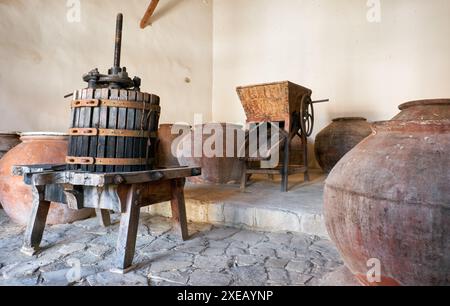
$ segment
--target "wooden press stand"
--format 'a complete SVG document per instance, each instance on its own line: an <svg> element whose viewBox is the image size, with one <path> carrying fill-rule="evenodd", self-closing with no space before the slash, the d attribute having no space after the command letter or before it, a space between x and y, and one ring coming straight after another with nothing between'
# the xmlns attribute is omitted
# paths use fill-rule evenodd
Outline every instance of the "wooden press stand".
<svg viewBox="0 0 450 306"><path fill-rule="evenodd" d="M184 241L189 238L184 197L184 189L186 177L197 176L201 174L201 168L180 168L129 173L91 173L72 171L65 171L65 165L37 165L35 166L16 166L13 170L14 174L24 176L25 183L32 186L33 194L33 207L25 234L22 252L31 256L38 254L45 227L47 217L51 202L66 204L72 209L94 208L101 225L107 226L111 225L109 212L121 213L120 227L116 251L117 252L113 272L126 273L131 269L134 256L141 207L171 201L173 218L181 231L181 236Z"/></svg>

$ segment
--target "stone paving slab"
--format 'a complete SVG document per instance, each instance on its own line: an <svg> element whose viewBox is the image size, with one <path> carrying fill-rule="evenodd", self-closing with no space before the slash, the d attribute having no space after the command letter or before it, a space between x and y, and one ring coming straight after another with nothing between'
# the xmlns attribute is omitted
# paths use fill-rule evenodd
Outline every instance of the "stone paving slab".
<svg viewBox="0 0 450 306"><path fill-rule="evenodd" d="M349 286L354 287L358 287L362 286L352 274L348 268L343 265L331 272L326 274L320 279L316 279L314 285L323 286L334 286L347 287Z"/></svg>
<svg viewBox="0 0 450 306"><path fill-rule="evenodd" d="M135 258L136 269L130 273L122 276L109 272L115 253L114 249L119 224L117 215L113 215L113 225L107 229L100 227L95 218L68 225L48 226L44 235L43 250L37 257L28 257L20 253L24 228L16 225L0 209L0 285L27 286L35 285L44 286L107 286L111 285L150 286L212 285L249 286L315 285L325 276L342 266L342 262L331 242L318 236L288 232L280 233L271 233L193 223L188 225L192 238L184 243L172 227L171 220L160 217L153 217L148 214L142 214Z"/></svg>

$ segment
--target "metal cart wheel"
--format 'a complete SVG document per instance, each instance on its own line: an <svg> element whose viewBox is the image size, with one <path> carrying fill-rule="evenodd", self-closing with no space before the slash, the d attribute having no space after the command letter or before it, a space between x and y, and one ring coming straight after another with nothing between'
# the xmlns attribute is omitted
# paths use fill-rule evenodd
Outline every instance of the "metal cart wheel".
<svg viewBox="0 0 450 306"><path fill-rule="evenodd" d="M314 129L314 106L310 96L305 94L302 98L300 106L300 123L301 131L304 136L305 134L307 138L311 136Z"/></svg>

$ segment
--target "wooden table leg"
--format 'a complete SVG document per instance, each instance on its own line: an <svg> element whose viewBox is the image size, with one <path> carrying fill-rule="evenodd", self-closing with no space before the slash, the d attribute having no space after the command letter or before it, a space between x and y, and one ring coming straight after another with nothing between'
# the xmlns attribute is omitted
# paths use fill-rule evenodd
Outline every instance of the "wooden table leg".
<svg viewBox="0 0 450 306"><path fill-rule="evenodd" d="M103 227L109 227L111 224L110 212L108 210L102 209L96 209L96 215L100 225Z"/></svg>
<svg viewBox="0 0 450 306"><path fill-rule="evenodd" d="M306 168L306 170L304 174L304 180L305 182L309 182L310 181L309 170L309 166L308 149L308 141L306 136L305 135L302 139L303 144L304 148L304 165Z"/></svg>
<svg viewBox="0 0 450 306"><path fill-rule="evenodd" d="M42 240L43 235L48 214L50 206L50 202L44 200L45 194L45 186L32 186L33 203L32 210L30 215L29 220L25 234L23 248L22 246L21 252L27 255L32 256L36 255L39 251L40 244Z"/></svg>
<svg viewBox="0 0 450 306"><path fill-rule="evenodd" d="M244 161L243 166L241 177L240 189L243 193L246 190L248 177L247 170L248 164L247 166L247 161Z"/></svg>
<svg viewBox="0 0 450 306"><path fill-rule="evenodd" d="M287 192L288 190L289 172L290 152L291 140L288 136L286 139L284 151L284 156L283 167L281 172L282 176L281 189L282 192Z"/></svg>
<svg viewBox="0 0 450 306"><path fill-rule="evenodd" d="M171 181L171 187L172 197L171 204L173 220L174 220L176 225L181 232L181 236L184 242L189 239L187 219L185 204L184 192L184 188L186 180L184 179L177 179Z"/></svg>
<svg viewBox="0 0 450 306"><path fill-rule="evenodd" d="M124 274L128 272L132 269L132 264L135 253L136 240L139 222L140 208L136 186L132 185L129 189L126 202L126 212L121 215L120 227L118 240L116 250L116 257L115 268L112 272Z"/></svg>

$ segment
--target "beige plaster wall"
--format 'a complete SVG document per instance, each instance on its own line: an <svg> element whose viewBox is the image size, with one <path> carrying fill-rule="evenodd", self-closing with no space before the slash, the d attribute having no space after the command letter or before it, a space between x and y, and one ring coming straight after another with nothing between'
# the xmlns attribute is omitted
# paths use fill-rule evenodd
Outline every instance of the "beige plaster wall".
<svg viewBox="0 0 450 306"><path fill-rule="evenodd" d="M62 95L84 86L80 76L96 66L105 72L112 64L114 25L116 12L122 11L125 15L124 41L122 63L127 66L130 74L143 77L143 90L161 95L163 110L161 122L185 121L192 123L194 113L202 113L205 120L245 122L245 114L235 92L235 86L269 81L288 80L313 88L315 98L330 98L333 102L316 106L316 133L334 117L354 115L365 116L371 120L388 119L398 112L396 106L406 100L450 96L450 17L450 0L381 0L381 22L370 23L366 16L369 9L365 0L162 0L157 10L153 26L142 30L137 27L149 1L143 0L81 0L81 23L69 23L66 17L68 10L66 0L0 0L0 130L66 130L69 117L68 102Z"/></svg>
<svg viewBox="0 0 450 306"><path fill-rule="evenodd" d="M208 0L162 0L158 6L152 27L140 30L139 23L150 1L146 0L80 0L81 22L70 23L66 17L69 11L66 0L0 0L0 130L40 131L44 130L66 131L69 120L69 101L62 98L65 94L86 86L81 79L82 74L96 67L105 73L112 65L116 13L123 12L125 17L122 62L127 67L130 74L140 76L143 80L142 90L160 95L162 100L162 115L161 122L192 121L195 113L203 113L207 121L211 119L212 69L212 3ZM185 82L188 77L191 83Z"/></svg>
<svg viewBox="0 0 450 306"><path fill-rule="evenodd" d="M366 15L371 12L365 0L214 0L214 55L213 118L217 121L245 122L245 115L235 91L235 86L274 81L289 80L311 88L315 98L330 98L332 102L328 104L318 105L316 109L316 133L329 123L332 118L340 116L364 116L371 120L391 119L397 112L397 105L411 99L450 97L450 0L381 0L381 21L369 23Z"/></svg>

